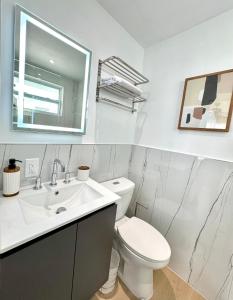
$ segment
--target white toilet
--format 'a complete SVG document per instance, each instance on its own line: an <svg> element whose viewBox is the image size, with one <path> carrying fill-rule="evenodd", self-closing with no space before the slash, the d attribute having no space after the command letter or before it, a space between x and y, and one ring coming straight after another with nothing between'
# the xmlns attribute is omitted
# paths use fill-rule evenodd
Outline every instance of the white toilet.
<svg viewBox="0 0 233 300"><path fill-rule="evenodd" d="M129 218L125 216L132 197L135 185L134 183L126 178L123 177L108 181L102 183L104 186L120 196L121 198L117 203L117 212L115 228L116 230L116 238L114 242L114 247L116 247L120 254L121 260L118 275L128 288L137 298L146 300L151 298L154 292L153 281L153 270L159 269L165 267L169 262L171 254L171 250L169 245L165 238L153 227L144 221L136 217Z"/></svg>

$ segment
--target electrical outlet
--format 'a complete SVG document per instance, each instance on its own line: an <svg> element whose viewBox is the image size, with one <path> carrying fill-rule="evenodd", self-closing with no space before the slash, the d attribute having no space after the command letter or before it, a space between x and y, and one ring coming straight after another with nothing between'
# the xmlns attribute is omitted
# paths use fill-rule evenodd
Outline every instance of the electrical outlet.
<svg viewBox="0 0 233 300"><path fill-rule="evenodd" d="M25 162L25 176L26 178L31 177L35 177L39 175L39 158L29 158L31 159L26 159Z"/></svg>

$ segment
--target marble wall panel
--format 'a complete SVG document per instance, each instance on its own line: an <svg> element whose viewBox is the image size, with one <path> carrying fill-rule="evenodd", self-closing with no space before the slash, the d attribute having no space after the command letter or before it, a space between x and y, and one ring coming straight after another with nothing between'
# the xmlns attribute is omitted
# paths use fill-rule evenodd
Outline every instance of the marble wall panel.
<svg viewBox="0 0 233 300"><path fill-rule="evenodd" d="M94 145L90 144L70 145L38 145L7 144L3 145L0 145L0 165L1 171L7 166L9 158L14 158L22 160L21 169L21 186L32 184L36 180L33 178L25 178L25 158L39 158L40 163L39 172L39 176L41 176L42 182L46 182L50 180L51 176L54 158L58 158L66 166L66 170L72 172L72 176L76 176L78 166L83 165L87 165L91 167L91 177L99 182L123 176L128 176L129 163L132 145ZM2 187L2 172L0 172L0 190ZM60 173L58 177L60 178L64 177L64 174Z"/></svg>
<svg viewBox="0 0 233 300"><path fill-rule="evenodd" d="M233 299L233 240L232 236L233 228L233 163L220 161L138 146L133 146L129 172L129 178L136 183L136 187L129 210L129 215L135 215L150 223L164 235L170 244L172 251L170 267L188 283L210 300L216 299L221 300Z"/></svg>

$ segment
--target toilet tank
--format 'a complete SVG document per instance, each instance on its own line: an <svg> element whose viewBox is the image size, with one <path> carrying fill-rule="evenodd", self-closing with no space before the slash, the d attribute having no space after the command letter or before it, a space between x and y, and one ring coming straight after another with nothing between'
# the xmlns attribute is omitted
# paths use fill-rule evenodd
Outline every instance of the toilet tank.
<svg viewBox="0 0 233 300"><path fill-rule="evenodd" d="M104 182L101 183L102 185L120 196L121 198L116 202L117 206L116 220L118 220L125 216L126 213L132 198L133 193L135 186L135 184L127 178L121 177L122 178L118 178Z"/></svg>

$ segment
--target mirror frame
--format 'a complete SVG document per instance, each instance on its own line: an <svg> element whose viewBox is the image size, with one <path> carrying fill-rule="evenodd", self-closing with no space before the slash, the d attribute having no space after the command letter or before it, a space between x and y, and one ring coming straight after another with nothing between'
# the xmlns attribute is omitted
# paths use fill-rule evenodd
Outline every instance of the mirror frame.
<svg viewBox="0 0 233 300"><path fill-rule="evenodd" d="M88 99L90 78L91 64L92 52L88 49L67 36L53 26L49 24L22 7L18 5L15 6L14 41L13 71L12 78L12 124L13 130L18 131L20 130L27 131L58 133L66 133L83 135L86 133L87 111L87 103ZM84 80L83 97L81 124L81 128L75 128L56 126L23 123L23 116L24 112L23 108L24 94L23 87L19 92L19 96L17 102L18 113L17 118L17 122L14 127L13 118L13 97L14 81L16 42L16 31L17 21L18 19L20 24L19 33L19 37L17 42L19 43L19 85L24 86L25 68L26 44L26 34L27 22L30 22L48 33L86 55L85 72Z"/></svg>

